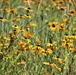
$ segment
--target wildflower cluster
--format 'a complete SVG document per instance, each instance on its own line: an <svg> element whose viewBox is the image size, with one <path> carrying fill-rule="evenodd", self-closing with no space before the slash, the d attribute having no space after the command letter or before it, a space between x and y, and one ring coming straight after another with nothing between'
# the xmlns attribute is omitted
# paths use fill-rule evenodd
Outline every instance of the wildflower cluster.
<svg viewBox="0 0 76 75"><path fill-rule="evenodd" d="M1 65L0 74L3 75L43 75L75 75L76 73L75 69L76 69L75 65L76 59L75 60L76 56L76 19L76 1L74 0L0 0L0 40L0 67Z"/></svg>

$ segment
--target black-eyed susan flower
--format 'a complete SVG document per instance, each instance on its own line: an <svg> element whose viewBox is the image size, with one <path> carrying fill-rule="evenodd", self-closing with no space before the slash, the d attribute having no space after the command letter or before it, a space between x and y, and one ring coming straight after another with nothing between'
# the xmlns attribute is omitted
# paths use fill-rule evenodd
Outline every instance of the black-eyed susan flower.
<svg viewBox="0 0 76 75"><path fill-rule="evenodd" d="M27 15L25 13L24 17L27 18L31 19L33 17L29 15Z"/></svg>
<svg viewBox="0 0 76 75"><path fill-rule="evenodd" d="M50 42L46 43L46 46L49 47L51 46L51 47L56 45L56 42L54 40L52 43L48 43Z"/></svg>
<svg viewBox="0 0 76 75"><path fill-rule="evenodd" d="M43 47L38 46L34 46L33 50L31 51L33 52L41 54L45 52L45 49L41 48Z"/></svg>
<svg viewBox="0 0 76 75"><path fill-rule="evenodd" d="M50 26L50 30L55 31L56 29L56 25L52 24L52 26Z"/></svg>
<svg viewBox="0 0 76 75"><path fill-rule="evenodd" d="M59 5L60 3L60 5L64 3L64 0L59 0L58 3Z"/></svg>
<svg viewBox="0 0 76 75"><path fill-rule="evenodd" d="M75 10L73 9L71 9L68 14L70 16L74 16L75 14Z"/></svg>
<svg viewBox="0 0 76 75"><path fill-rule="evenodd" d="M50 26L54 26L54 27L59 23L57 22L49 22L48 25Z"/></svg>
<svg viewBox="0 0 76 75"><path fill-rule="evenodd" d="M21 28L17 25L13 25L12 27L16 29L17 29Z"/></svg>
<svg viewBox="0 0 76 75"><path fill-rule="evenodd" d="M67 7L65 6L60 6L62 7L58 7L58 10L64 11Z"/></svg>
<svg viewBox="0 0 76 75"><path fill-rule="evenodd" d="M49 25L50 26L50 30L55 31L56 29L56 24L57 26L58 22L49 22L48 26Z"/></svg>
<svg viewBox="0 0 76 75"><path fill-rule="evenodd" d="M8 20L2 17L0 17L0 21L4 22L8 22Z"/></svg>
<svg viewBox="0 0 76 75"><path fill-rule="evenodd" d="M23 8L26 10L30 12L34 12L34 10L29 7L27 8Z"/></svg>
<svg viewBox="0 0 76 75"><path fill-rule="evenodd" d="M19 15L16 17L21 18L25 18L25 16L23 15Z"/></svg>
<svg viewBox="0 0 76 75"><path fill-rule="evenodd" d="M62 31L60 30L65 30L65 26L63 22L62 24L56 26L56 29Z"/></svg>
<svg viewBox="0 0 76 75"><path fill-rule="evenodd" d="M11 19L13 22L17 22L19 20L17 18L13 18Z"/></svg>
<svg viewBox="0 0 76 75"><path fill-rule="evenodd" d="M38 53L42 53L41 54L46 51L41 47L37 46Z"/></svg>
<svg viewBox="0 0 76 75"><path fill-rule="evenodd" d="M12 14L13 13L17 13L17 9L15 8L11 8L13 9L9 9L8 8L7 13Z"/></svg>
<svg viewBox="0 0 76 75"><path fill-rule="evenodd" d="M11 32L15 35L21 32L21 30L19 29L15 29Z"/></svg>
<svg viewBox="0 0 76 75"><path fill-rule="evenodd" d="M47 51L45 52L50 54L54 52L50 49L52 48L48 48L45 50Z"/></svg>

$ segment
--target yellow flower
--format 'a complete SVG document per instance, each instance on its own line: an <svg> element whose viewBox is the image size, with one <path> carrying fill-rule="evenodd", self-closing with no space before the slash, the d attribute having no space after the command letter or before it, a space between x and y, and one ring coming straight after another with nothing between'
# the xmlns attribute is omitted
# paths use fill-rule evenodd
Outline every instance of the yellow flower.
<svg viewBox="0 0 76 75"><path fill-rule="evenodd" d="M67 8L66 6L62 6L57 9L63 11Z"/></svg>
<svg viewBox="0 0 76 75"><path fill-rule="evenodd" d="M31 13L35 11L32 9L28 11L31 12Z"/></svg>
<svg viewBox="0 0 76 75"><path fill-rule="evenodd" d="M44 56L46 56L46 53L44 52L41 54Z"/></svg>
<svg viewBox="0 0 76 75"><path fill-rule="evenodd" d="M62 69L57 66L55 66L56 69L60 71L62 71L60 70Z"/></svg>
<svg viewBox="0 0 76 75"><path fill-rule="evenodd" d="M56 66L56 64L55 63L51 63L51 64L48 65L50 66Z"/></svg>
<svg viewBox="0 0 76 75"><path fill-rule="evenodd" d="M30 12L34 12L35 11L30 8L23 8L26 10Z"/></svg>
<svg viewBox="0 0 76 75"><path fill-rule="evenodd" d="M24 35L26 38L29 37L31 38L34 37L34 34L29 32L25 30L24 33Z"/></svg>
<svg viewBox="0 0 76 75"><path fill-rule="evenodd" d="M64 64L64 61L60 58L58 58L58 61L62 64Z"/></svg>
<svg viewBox="0 0 76 75"><path fill-rule="evenodd" d="M27 8L23 8L26 10L30 10L32 8L29 7Z"/></svg>
<svg viewBox="0 0 76 75"><path fill-rule="evenodd" d="M23 0L23 4L24 2L25 4L28 3L28 0ZM30 0L30 4L31 3L34 1Z"/></svg>
<svg viewBox="0 0 76 75"><path fill-rule="evenodd" d="M21 28L17 25L13 25L12 27L16 29L17 29Z"/></svg>
<svg viewBox="0 0 76 75"><path fill-rule="evenodd" d="M56 29L56 25L57 27L58 22L49 22L48 26L49 25L50 26L50 30L55 31Z"/></svg>
<svg viewBox="0 0 76 75"><path fill-rule="evenodd" d="M20 61L22 62L18 62L17 65L23 65L27 63L24 61Z"/></svg>
<svg viewBox="0 0 76 75"><path fill-rule="evenodd" d="M30 43L32 41L29 39L27 39L27 43Z"/></svg>
<svg viewBox="0 0 76 75"><path fill-rule="evenodd" d="M51 64L48 62L43 62L43 64L47 65Z"/></svg>
<svg viewBox="0 0 76 75"><path fill-rule="evenodd" d="M30 26L34 26L32 27L37 26L36 24L31 22L29 25Z"/></svg>
<svg viewBox="0 0 76 75"><path fill-rule="evenodd" d="M28 48L31 49L33 48L33 45L29 45Z"/></svg>
<svg viewBox="0 0 76 75"><path fill-rule="evenodd" d="M50 54L54 52L49 48L47 48L46 53L49 53Z"/></svg>
<svg viewBox="0 0 76 75"><path fill-rule="evenodd" d="M50 30L55 31L56 29L56 27L50 27Z"/></svg>
<svg viewBox="0 0 76 75"><path fill-rule="evenodd" d="M13 31L14 36L15 35L21 32L21 30L19 29L16 30L15 28Z"/></svg>
<svg viewBox="0 0 76 75"><path fill-rule="evenodd" d="M10 56L5 56L4 58L8 59L13 57L9 55Z"/></svg>
<svg viewBox="0 0 76 75"><path fill-rule="evenodd" d="M50 43L46 43L47 48L48 47L52 46L54 45Z"/></svg>
<svg viewBox="0 0 76 75"><path fill-rule="evenodd" d="M57 70L61 71L61 67L60 69L55 63L51 63L49 66L55 67Z"/></svg>
<svg viewBox="0 0 76 75"><path fill-rule="evenodd" d="M4 37L5 40L10 41L10 38L8 38Z"/></svg>
<svg viewBox="0 0 76 75"><path fill-rule="evenodd" d="M19 20L17 18L13 18L11 19L13 22L17 22Z"/></svg>
<svg viewBox="0 0 76 75"><path fill-rule="evenodd" d="M57 26L56 27L57 30L65 30L65 26L64 28L65 25L63 23Z"/></svg>
<svg viewBox="0 0 76 75"><path fill-rule="evenodd" d="M39 39L36 40L37 45L40 45L41 44L41 40Z"/></svg>
<svg viewBox="0 0 76 75"><path fill-rule="evenodd" d="M29 18L31 19L32 17L28 15L25 14L24 17Z"/></svg>
<svg viewBox="0 0 76 75"><path fill-rule="evenodd" d="M64 0L59 0L58 4L60 4L60 5L64 3Z"/></svg>
<svg viewBox="0 0 76 75"><path fill-rule="evenodd" d="M42 53L46 51L42 48L38 46L37 47L38 53Z"/></svg>
<svg viewBox="0 0 76 75"><path fill-rule="evenodd" d="M15 8L11 8L13 9L9 9L6 11L10 14L13 13L17 13L17 9Z"/></svg>
<svg viewBox="0 0 76 75"><path fill-rule="evenodd" d="M58 23L59 22L49 22L48 25L51 26L55 27Z"/></svg>
<svg viewBox="0 0 76 75"><path fill-rule="evenodd" d="M75 11L76 10L72 9L70 10L68 15L70 16L74 16L75 15Z"/></svg>
<svg viewBox="0 0 76 75"><path fill-rule="evenodd" d="M59 58L53 57L54 60L57 60Z"/></svg>
<svg viewBox="0 0 76 75"><path fill-rule="evenodd" d="M24 43L21 41L18 42L19 45L23 45Z"/></svg>
<svg viewBox="0 0 76 75"><path fill-rule="evenodd" d="M32 51L30 52L40 53L41 54L45 52L45 50L39 46L34 46Z"/></svg>
<svg viewBox="0 0 76 75"><path fill-rule="evenodd" d="M16 17L21 18L25 18L25 16L23 15L19 15Z"/></svg>
<svg viewBox="0 0 76 75"><path fill-rule="evenodd" d="M76 53L76 48L69 49L72 51L72 53Z"/></svg>
<svg viewBox="0 0 76 75"><path fill-rule="evenodd" d="M4 17L0 17L0 21L4 22L8 22L8 20L3 18Z"/></svg>
<svg viewBox="0 0 76 75"><path fill-rule="evenodd" d="M76 12L74 11L76 10L72 9L71 8L70 13L74 14Z"/></svg>

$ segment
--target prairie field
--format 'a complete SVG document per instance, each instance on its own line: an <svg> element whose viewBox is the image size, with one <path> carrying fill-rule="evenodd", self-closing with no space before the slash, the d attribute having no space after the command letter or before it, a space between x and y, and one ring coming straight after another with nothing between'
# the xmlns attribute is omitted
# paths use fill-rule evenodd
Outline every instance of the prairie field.
<svg viewBox="0 0 76 75"><path fill-rule="evenodd" d="M76 0L0 0L0 75L76 75Z"/></svg>

